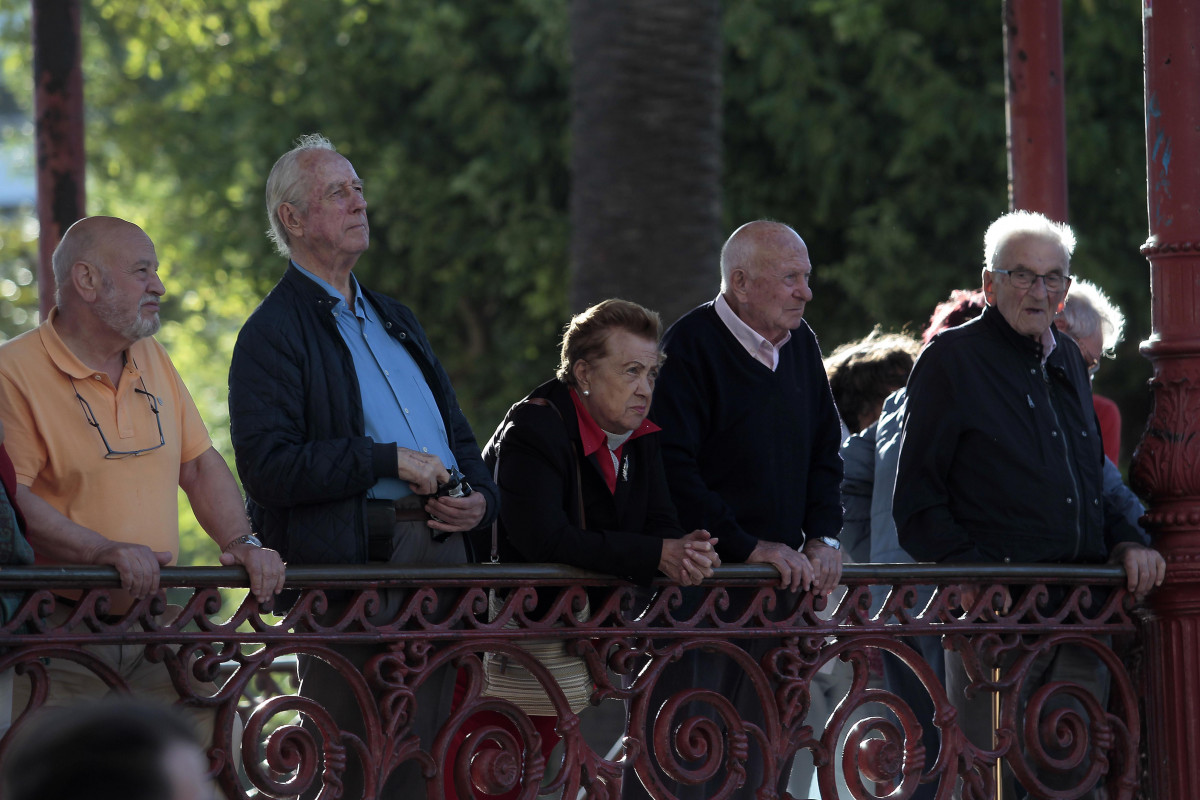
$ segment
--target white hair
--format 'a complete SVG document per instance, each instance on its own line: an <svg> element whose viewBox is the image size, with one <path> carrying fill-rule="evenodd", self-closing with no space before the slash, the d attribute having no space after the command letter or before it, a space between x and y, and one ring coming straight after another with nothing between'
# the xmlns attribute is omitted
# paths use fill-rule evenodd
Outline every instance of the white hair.
<svg viewBox="0 0 1200 800"><path fill-rule="evenodd" d="M1065 332L1076 340L1092 336L1100 331L1103 341L1103 353L1110 357L1114 355L1115 347L1122 341L1125 324L1125 315L1099 287L1088 281L1080 279L1073 282L1066 299L1062 315L1067 327Z"/></svg>
<svg viewBox="0 0 1200 800"><path fill-rule="evenodd" d="M299 165L301 155L309 151L318 150L337 151L328 139L319 133L302 135L297 139L293 148L279 158L273 166L266 183L266 207L270 226L267 233L280 255L290 258L290 240L277 212L282 203L295 204L302 213L306 211L305 198L308 188L307 176Z"/></svg>
<svg viewBox="0 0 1200 800"><path fill-rule="evenodd" d="M1075 235L1068 225L1051 220L1041 213L1021 210L1004 214L993 222L986 231L984 239L984 265L986 269L997 269L1003 249L1012 239L1026 236L1030 236L1059 243L1064 250L1068 263L1076 244Z"/></svg>

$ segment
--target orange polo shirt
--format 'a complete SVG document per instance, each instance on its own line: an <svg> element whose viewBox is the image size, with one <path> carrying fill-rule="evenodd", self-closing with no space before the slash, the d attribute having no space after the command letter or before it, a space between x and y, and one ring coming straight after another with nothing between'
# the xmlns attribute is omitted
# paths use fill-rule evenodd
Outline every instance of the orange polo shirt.
<svg viewBox="0 0 1200 800"><path fill-rule="evenodd" d="M0 416L6 431L5 445L15 465L17 480L68 518L113 540L138 543L179 556L178 491L180 465L203 454L212 445L198 410L163 347L152 338L141 339L129 348L118 386L114 386L107 374L87 368L66 346L51 324L58 314L54 308L47 323L0 346ZM165 446L143 455L108 460L100 434L88 422L76 392L87 402L112 451L135 451L159 444L158 426L147 395L133 391L144 387L147 391L157 397Z"/></svg>

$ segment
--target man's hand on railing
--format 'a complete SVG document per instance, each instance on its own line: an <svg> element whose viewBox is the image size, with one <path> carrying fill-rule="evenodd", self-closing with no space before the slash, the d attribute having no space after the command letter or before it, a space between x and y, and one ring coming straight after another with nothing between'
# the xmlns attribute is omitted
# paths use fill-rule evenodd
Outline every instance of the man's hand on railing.
<svg viewBox="0 0 1200 800"><path fill-rule="evenodd" d="M1166 562L1158 551L1140 544L1129 542L1124 542L1114 547L1109 559L1111 563L1119 564L1125 569L1128 591L1140 602L1152 589L1161 585L1165 577Z"/></svg>
<svg viewBox="0 0 1200 800"><path fill-rule="evenodd" d="M819 597L827 597L840 582L843 566L842 550L827 545L818 538L811 538L804 544L803 553L808 558L813 570L813 592Z"/></svg>
<svg viewBox="0 0 1200 800"><path fill-rule="evenodd" d="M745 563L763 563L775 566L781 574L780 587L794 592L802 590L807 591L813 588L813 568L807 556L783 543L760 540Z"/></svg>
<svg viewBox="0 0 1200 800"><path fill-rule="evenodd" d="M220 564L228 566L239 564L245 568L250 582L250 591L259 602L265 604L284 589L286 567L278 552L272 549L246 544L235 544L220 555Z"/></svg>
<svg viewBox="0 0 1200 800"><path fill-rule="evenodd" d="M157 592L159 587L160 567L170 563L172 556L170 552L154 551L149 546L125 542L109 542L96 550L90 563L115 567L119 573L122 587L136 599L142 599Z"/></svg>

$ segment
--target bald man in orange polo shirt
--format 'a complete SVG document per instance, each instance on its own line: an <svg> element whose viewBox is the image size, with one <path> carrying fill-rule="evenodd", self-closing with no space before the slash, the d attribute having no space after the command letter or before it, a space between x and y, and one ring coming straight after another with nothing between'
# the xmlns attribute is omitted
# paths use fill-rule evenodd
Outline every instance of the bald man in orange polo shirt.
<svg viewBox="0 0 1200 800"><path fill-rule="evenodd" d="M283 588L284 566L277 552L261 547L250 528L237 484L222 457L213 447L194 403L162 346L152 338L159 326L158 309L165 289L158 276L158 261L152 241L138 226L114 217L93 217L78 221L66 232L53 257L57 305L40 327L0 346L0 412L18 481L16 497L27 522L27 537L40 563L114 566L120 575L122 590L113 592L114 612L158 591L160 567L175 563L179 550L177 488L183 488L202 527L222 549L221 564L245 566L253 594L264 603ZM142 646L112 647L101 656L135 689L174 698L164 666L146 663ZM49 705L65 704L75 697L107 693L108 687L91 671L70 661L52 659Z"/></svg>

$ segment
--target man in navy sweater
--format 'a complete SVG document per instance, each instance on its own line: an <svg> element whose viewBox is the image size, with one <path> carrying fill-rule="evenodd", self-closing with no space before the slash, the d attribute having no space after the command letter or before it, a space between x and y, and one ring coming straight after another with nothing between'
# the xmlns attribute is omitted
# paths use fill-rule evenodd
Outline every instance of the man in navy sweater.
<svg viewBox="0 0 1200 800"><path fill-rule="evenodd" d="M842 523L840 425L815 335L803 320L812 268L805 244L792 228L778 222L754 221L739 227L724 245L721 256L722 290L716 299L685 314L665 334L663 345L667 354L656 389L652 416L662 429L663 459L672 496L685 529L705 528L720 540L718 550L724 563L765 563L777 567L782 580L774 614L790 614L800 590L826 595L841 581L842 561L838 536ZM729 699L747 724L764 725L763 702L745 669L725 653L700 653L663 673L654 696L693 687L710 689ZM746 771L743 779L722 769L706 784L674 787L677 797L712 797L725 784L742 782L735 796L752 797L763 782L776 781L780 794L786 788L791 763L767 767L757 741L751 736L746 760L737 759L731 773ZM737 643L756 662L779 641L761 638ZM755 595L752 590L730 590L736 610Z"/></svg>

